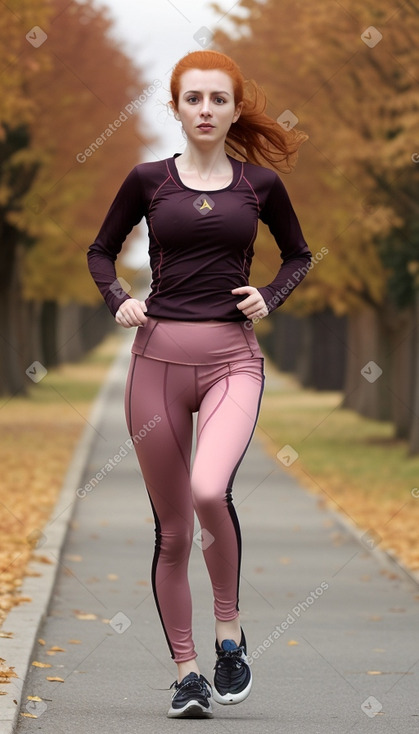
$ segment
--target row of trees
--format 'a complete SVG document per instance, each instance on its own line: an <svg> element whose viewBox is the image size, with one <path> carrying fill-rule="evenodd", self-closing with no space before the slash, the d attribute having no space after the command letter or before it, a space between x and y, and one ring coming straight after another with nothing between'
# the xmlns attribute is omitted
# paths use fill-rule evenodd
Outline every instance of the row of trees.
<svg viewBox="0 0 419 734"><path fill-rule="evenodd" d="M286 183L314 253L326 246L329 253L314 266L309 276L283 309L311 317L331 310L337 317L346 316L347 328L333 337L344 342L345 360L345 405L367 416L394 421L396 436L409 439L410 452L419 453L419 206L417 194L419 181L419 154L417 132L419 105L418 75L419 63L419 6L412 0L366 0L278 3L274 0L239 0L237 16L228 15L234 30L230 35L218 29L214 39L217 48L235 57L247 78L255 78L263 87L268 97L268 112L275 117L290 109L310 138L301 149L299 165ZM276 262L271 240L262 232L256 258L257 279L263 283ZM360 370L373 360L383 372L375 381L368 381Z"/></svg>
<svg viewBox="0 0 419 734"><path fill-rule="evenodd" d="M141 105L131 103L151 94L153 89L143 81L142 74L111 35L112 23L105 10L95 8L92 0L70 3L65 0L23 0L15 13L5 6L0 16L0 30L6 42L0 45L0 98L1 102L0 149L0 234L2 253L0 265L0 389L4 394L24 392L29 382L24 370L36 359L46 366L77 357L101 338L110 321L86 266L86 249L94 238L115 192L115 186L140 159L142 147L151 141L139 128Z"/></svg>

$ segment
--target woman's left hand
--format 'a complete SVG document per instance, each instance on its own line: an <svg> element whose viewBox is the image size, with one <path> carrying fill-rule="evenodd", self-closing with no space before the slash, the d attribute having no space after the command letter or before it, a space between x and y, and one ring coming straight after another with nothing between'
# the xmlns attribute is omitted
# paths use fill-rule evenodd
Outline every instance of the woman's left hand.
<svg viewBox="0 0 419 734"><path fill-rule="evenodd" d="M268 315L269 311L263 298L257 288L250 286L243 286L234 289L231 291L233 295L247 295L247 298L241 301L237 304L237 308L243 312L248 319L252 320L261 319Z"/></svg>

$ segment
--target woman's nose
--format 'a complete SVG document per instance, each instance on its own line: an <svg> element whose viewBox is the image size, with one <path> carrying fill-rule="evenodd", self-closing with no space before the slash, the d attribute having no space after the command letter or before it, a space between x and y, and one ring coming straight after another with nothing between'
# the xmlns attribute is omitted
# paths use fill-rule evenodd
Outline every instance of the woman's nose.
<svg viewBox="0 0 419 734"><path fill-rule="evenodd" d="M202 102L200 113L201 116L207 116L212 115L212 112L209 99L204 98Z"/></svg>

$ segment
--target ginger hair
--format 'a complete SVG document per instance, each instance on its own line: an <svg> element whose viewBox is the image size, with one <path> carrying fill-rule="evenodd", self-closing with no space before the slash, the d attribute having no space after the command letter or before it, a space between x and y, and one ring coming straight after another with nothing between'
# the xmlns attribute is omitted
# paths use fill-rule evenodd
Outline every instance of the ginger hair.
<svg viewBox="0 0 419 734"><path fill-rule="evenodd" d="M226 138L226 151L246 161L260 165L264 163L283 173L290 172L296 164L299 146L309 137L303 132L295 129L286 130L265 112L267 104L266 95L254 80L245 80L239 67L233 59L218 51L206 50L189 53L178 61L172 72L170 86L173 108L178 110L181 77L183 73L192 69L222 71L232 78L235 104L244 103L239 119L231 125Z"/></svg>

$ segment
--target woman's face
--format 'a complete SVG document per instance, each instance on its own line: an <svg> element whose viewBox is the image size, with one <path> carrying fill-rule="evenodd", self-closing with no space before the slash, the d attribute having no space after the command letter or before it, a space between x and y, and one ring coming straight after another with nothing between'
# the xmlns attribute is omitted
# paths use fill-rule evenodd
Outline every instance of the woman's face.
<svg viewBox="0 0 419 734"><path fill-rule="evenodd" d="M192 69L183 73L180 80L180 87L178 108L175 112L175 117L180 120L188 140L199 144L210 145L225 139L231 124L237 120L242 108L242 102L235 106L233 82L229 75L219 70L206 70Z"/></svg>

